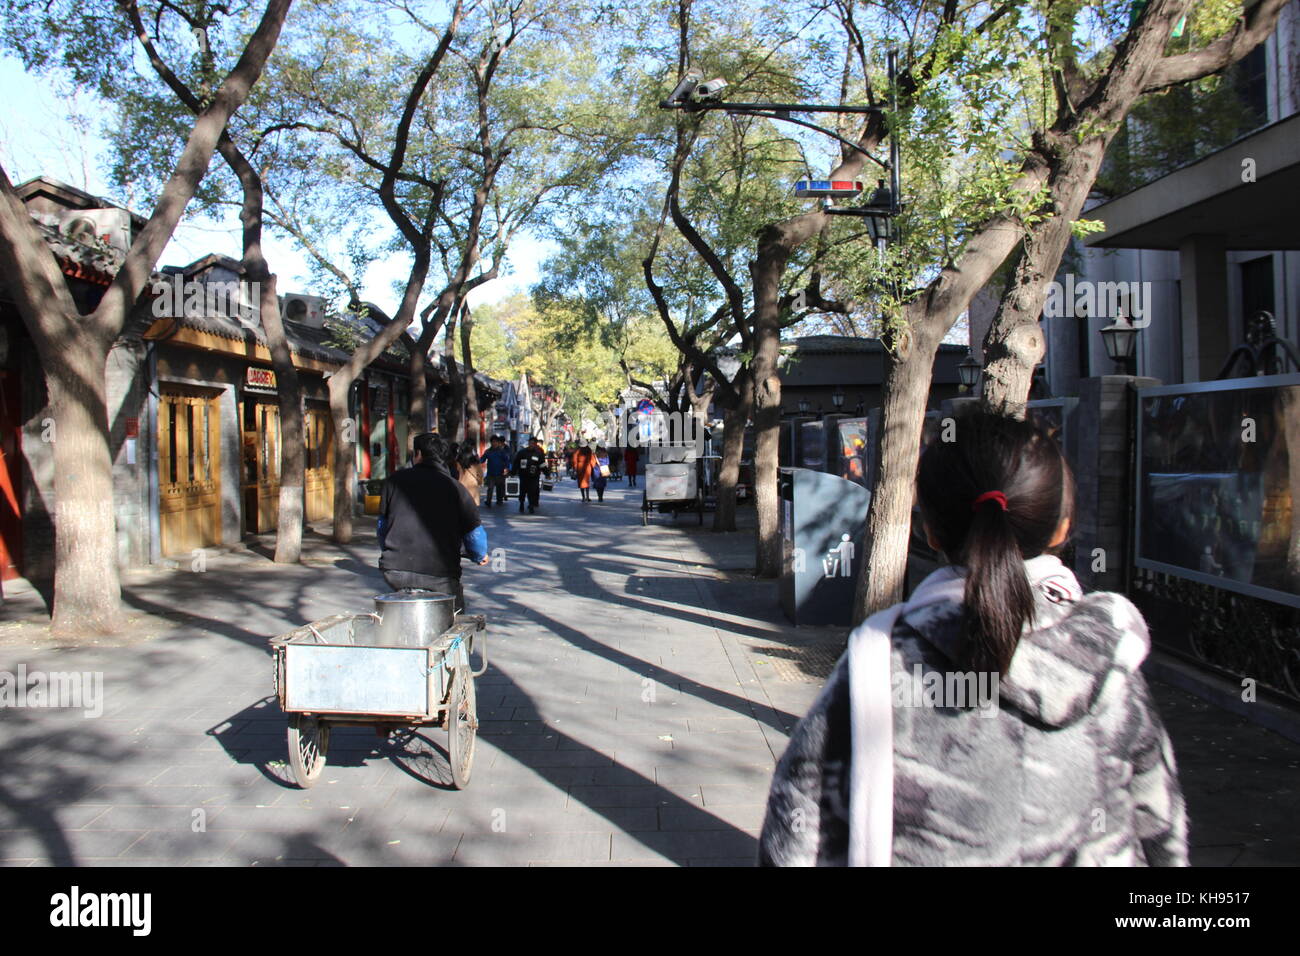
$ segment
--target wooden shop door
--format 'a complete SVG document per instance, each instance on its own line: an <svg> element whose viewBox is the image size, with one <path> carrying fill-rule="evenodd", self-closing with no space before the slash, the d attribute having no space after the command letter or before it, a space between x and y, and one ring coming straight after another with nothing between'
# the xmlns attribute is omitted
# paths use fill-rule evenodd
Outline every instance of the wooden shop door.
<svg viewBox="0 0 1300 956"><path fill-rule="evenodd" d="M196 549L218 545L221 539L219 477L220 434L218 396L201 390L164 385L159 399L158 432L161 552L165 555L185 555Z"/></svg>

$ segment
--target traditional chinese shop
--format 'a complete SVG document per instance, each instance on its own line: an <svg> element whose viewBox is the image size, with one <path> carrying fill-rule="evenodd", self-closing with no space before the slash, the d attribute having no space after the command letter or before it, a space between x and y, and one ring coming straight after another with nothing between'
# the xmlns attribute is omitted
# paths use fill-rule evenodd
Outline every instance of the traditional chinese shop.
<svg viewBox="0 0 1300 956"><path fill-rule="evenodd" d="M276 377L273 369L249 366L245 372L240 411L242 426L241 495L247 533L262 533L272 531L277 525L281 477L280 472L282 432ZM332 463L333 429L328 406L328 395L323 379L318 375L300 374L300 382L304 396L305 483L305 517L308 522L330 519L332 515L333 473Z"/></svg>

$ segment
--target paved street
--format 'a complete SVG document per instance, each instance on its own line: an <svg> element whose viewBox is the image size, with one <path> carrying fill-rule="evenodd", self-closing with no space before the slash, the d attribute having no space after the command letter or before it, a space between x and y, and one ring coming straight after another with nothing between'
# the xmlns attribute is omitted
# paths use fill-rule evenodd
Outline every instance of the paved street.
<svg viewBox="0 0 1300 956"><path fill-rule="evenodd" d="M268 638L311 619L369 608L369 597L383 588L371 524L344 550L313 534L304 567L274 567L264 548L211 557L205 570L132 572L125 583L137 630L123 641L50 648L31 596L10 599L0 631L0 670L99 671L104 674L105 713L89 720L78 711L6 709L0 729L0 859L10 865L55 864L322 865L420 864L750 865L771 771L793 721L806 710L842 643L842 630L789 628L780 615L772 582L753 582L750 534L716 536L688 519L640 525L639 495L613 483L604 504L582 504L570 482L543 498L542 514L521 517L513 505L484 512L493 548L504 548L504 570L466 569L467 600L489 618L491 667L477 685L481 732L472 785L462 793L450 788L441 729L399 742L362 729L336 730L323 780L308 792L287 783L285 721L273 697ZM1300 747L1169 687L1156 688L1180 758L1193 819L1194 861L1210 865L1300 862L1300 845L1289 818L1300 793Z"/></svg>
<svg viewBox="0 0 1300 956"><path fill-rule="evenodd" d="M370 523L343 553L314 537L305 568L276 568L258 553L209 558L206 571L150 572L129 577L128 600L152 636L128 646L33 651L39 627L11 625L0 643L0 669L103 671L107 704L99 720L54 710L8 710L0 743L0 858L86 864L165 863L525 864L555 862L662 864L752 863L770 774L789 727L811 702L840 633L801 629L796 648L779 618L773 587L734 571L752 563L750 535L715 536L686 519L658 516L641 528L639 495L612 484L604 504L582 504L569 481L533 516L519 514L514 505L485 512L492 548L504 548L505 570L466 569L467 601L489 617L491 668L477 683L481 735L470 789L448 790L444 731L431 729L406 744L381 740L368 728L335 731L324 777L310 792L286 784L285 721L273 697L267 638L304 622L344 610L369 610L371 595L386 589L375 568L376 548ZM206 831L194 832L196 810L204 811Z"/></svg>

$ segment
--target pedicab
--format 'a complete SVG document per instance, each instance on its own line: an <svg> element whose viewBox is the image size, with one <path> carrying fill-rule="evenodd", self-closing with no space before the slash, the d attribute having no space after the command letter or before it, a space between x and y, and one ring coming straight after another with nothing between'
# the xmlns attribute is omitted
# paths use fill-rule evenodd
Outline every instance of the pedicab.
<svg viewBox="0 0 1300 956"><path fill-rule="evenodd" d="M455 612L453 595L418 589L405 589L374 596L374 612L336 615L309 623L272 639L276 696L288 719L289 764L296 783L305 790L317 782L326 766L331 730L336 727L372 726L382 734L433 726L446 728L453 785L463 790L470 782L478 724L474 678L487 671L486 617ZM474 670L470 656L477 651L480 666Z"/></svg>
<svg viewBox="0 0 1300 956"><path fill-rule="evenodd" d="M675 522L678 512L696 511L699 525L703 524L706 502L706 492L710 486L712 469L709 464L717 457L700 454L695 443L683 444L648 445L648 459L644 469L642 513L643 525L648 525L650 512L672 513Z"/></svg>

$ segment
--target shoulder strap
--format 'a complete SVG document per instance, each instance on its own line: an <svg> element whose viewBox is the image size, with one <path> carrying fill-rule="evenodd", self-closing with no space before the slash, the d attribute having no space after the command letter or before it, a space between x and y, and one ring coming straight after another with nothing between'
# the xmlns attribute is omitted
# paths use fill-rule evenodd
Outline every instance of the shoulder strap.
<svg viewBox="0 0 1300 956"><path fill-rule="evenodd" d="M891 633L903 606L899 604L873 615L852 632L848 641L852 757L850 764L849 837L849 865L854 866L889 866L892 858L893 792L894 788L893 721L891 685Z"/></svg>

